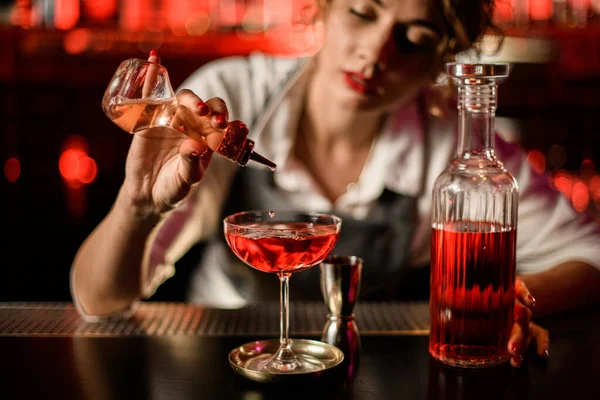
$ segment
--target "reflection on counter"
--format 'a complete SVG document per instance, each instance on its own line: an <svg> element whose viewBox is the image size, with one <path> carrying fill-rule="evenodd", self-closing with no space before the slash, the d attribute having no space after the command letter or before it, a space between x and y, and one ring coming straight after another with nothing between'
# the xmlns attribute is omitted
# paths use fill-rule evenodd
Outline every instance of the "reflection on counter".
<svg viewBox="0 0 600 400"><path fill-rule="evenodd" d="M344 359L342 363L342 367L345 378L345 384L352 384L358 373L360 362L360 351L361 349L359 328L353 318L348 319L340 318L329 318L326 323L323 329L321 340L337 347L344 353Z"/></svg>
<svg viewBox="0 0 600 400"><path fill-rule="evenodd" d="M430 357L428 368L429 378L427 400L451 400L455 399L466 400L472 399L477 400L484 398L492 400L527 398L528 389L527 369L523 368L516 370L507 364L493 368L473 369L463 369L448 367L443 365Z"/></svg>

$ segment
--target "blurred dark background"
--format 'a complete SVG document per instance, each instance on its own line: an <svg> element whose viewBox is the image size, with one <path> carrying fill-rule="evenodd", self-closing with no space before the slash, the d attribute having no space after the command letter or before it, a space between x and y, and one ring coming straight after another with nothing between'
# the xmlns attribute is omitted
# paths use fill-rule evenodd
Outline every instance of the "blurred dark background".
<svg viewBox="0 0 600 400"><path fill-rule="evenodd" d="M3 174L0 180L2 223L0 301L70 301L68 280L70 264L79 245L110 208L123 177L124 163L131 137L112 124L102 112L100 102L106 86L119 63L129 57L145 58L151 49L158 49L175 88L202 63L227 55L244 55L256 50L283 55L309 55L318 48L318 31L297 22L310 15L311 0L4 0L0 2L0 110ZM498 124L514 128L515 137L528 150L528 159L537 170L548 173L548 184L566 196L578 212L600 216L600 176L595 168L600 164L600 131L596 125L600 114L600 0L501 0L494 17L507 36L499 52L484 59L514 63L510 78L500 85Z"/></svg>

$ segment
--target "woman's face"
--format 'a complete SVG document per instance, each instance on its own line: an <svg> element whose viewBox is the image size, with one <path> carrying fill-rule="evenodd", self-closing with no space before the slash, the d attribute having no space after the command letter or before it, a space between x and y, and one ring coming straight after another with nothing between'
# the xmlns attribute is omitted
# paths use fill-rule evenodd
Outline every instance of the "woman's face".
<svg viewBox="0 0 600 400"><path fill-rule="evenodd" d="M325 36L323 46L318 56L318 72L321 76L321 82L328 82L328 91L332 101L340 101L344 107L358 110L383 112L395 106L407 104L424 86L430 83L441 61L435 49L443 38L442 21L434 6L436 0L332 0L324 14Z"/></svg>

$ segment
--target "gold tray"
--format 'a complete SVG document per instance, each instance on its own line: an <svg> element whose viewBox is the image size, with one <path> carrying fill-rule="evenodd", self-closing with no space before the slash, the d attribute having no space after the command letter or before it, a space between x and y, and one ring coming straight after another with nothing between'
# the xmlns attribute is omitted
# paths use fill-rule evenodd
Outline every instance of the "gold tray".
<svg viewBox="0 0 600 400"><path fill-rule="evenodd" d="M304 356L308 356L321 362L325 367L316 371L296 373L293 371L278 373L264 371L247 368L248 364L257 357L264 358L274 354L279 349L279 339L268 339L270 340L255 341L244 344L232 350L229 354L229 362L234 371L242 376L255 382L268 383L292 383L311 382L318 381L335 377L339 366L342 362L344 358L343 352L335 346L320 341L303 339L291 339L291 345L292 351L297 355Z"/></svg>

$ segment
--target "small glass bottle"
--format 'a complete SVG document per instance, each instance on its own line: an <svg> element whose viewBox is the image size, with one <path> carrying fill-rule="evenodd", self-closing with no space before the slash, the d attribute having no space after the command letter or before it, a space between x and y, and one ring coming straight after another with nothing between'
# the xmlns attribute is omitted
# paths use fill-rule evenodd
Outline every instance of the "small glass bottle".
<svg viewBox="0 0 600 400"><path fill-rule="evenodd" d="M434 358L446 364L473 368L497 365L510 359L507 346L513 324L516 238L518 195L517 181L496 156L494 149L494 126L497 96L497 80L509 76L509 64L468 64L448 63L445 72L458 86L458 153L446 170L439 175L433 188L430 308L431 325L429 351Z"/></svg>
<svg viewBox="0 0 600 400"><path fill-rule="evenodd" d="M248 127L240 121L230 121L225 129L214 129L208 116L200 118L184 105L180 104L171 85L167 69L162 65L145 60L134 58L123 61L116 70L103 96L102 107L105 113L115 124L128 133L133 133L155 127L166 127L188 135L198 130L215 133L201 138L194 136L195 140L204 140L216 153L241 166L245 166L250 160L266 166L275 172L276 164L254 151L255 142L248 138Z"/></svg>

